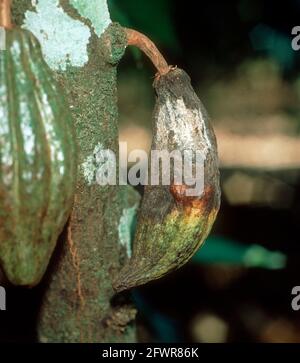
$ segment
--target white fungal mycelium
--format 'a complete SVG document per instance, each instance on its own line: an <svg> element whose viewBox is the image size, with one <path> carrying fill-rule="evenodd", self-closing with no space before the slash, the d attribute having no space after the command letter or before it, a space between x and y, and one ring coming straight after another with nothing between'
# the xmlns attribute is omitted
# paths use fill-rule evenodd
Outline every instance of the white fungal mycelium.
<svg viewBox="0 0 300 363"><path fill-rule="evenodd" d="M200 150L205 158L212 146L208 136L204 118L200 109L189 109L185 104L183 98L178 98L175 103L173 100L169 99L160 108L159 114L157 118L157 140L156 144L162 149L168 149L168 141L164 135L170 135L170 131L172 134L173 142L177 145L179 150Z"/></svg>

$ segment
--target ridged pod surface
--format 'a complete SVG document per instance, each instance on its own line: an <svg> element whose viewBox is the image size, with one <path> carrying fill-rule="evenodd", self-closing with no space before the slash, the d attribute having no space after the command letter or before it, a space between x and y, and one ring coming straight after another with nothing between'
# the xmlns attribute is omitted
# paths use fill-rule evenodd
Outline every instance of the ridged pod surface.
<svg viewBox="0 0 300 363"><path fill-rule="evenodd" d="M153 120L153 133L152 150L180 151L183 155L185 150L199 151L203 157L202 172L204 176L203 193L195 196L188 196L186 192L190 187L185 184L172 183L168 185L146 185L138 218L137 229L133 245L133 253L132 257L120 272L114 282L114 287L117 292L140 285L159 278L180 267L188 261L203 243L211 230L220 206L220 195L218 161L216 139L208 116L202 104L198 98L191 85L189 76L182 70L174 69L165 75L157 77L154 83L157 97Z"/></svg>
<svg viewBox="0 0 300 363"><path fill-rule="evenodd" d="M51 71L43 58L38 40L28 31L15 28L11 30L6 30L6 50L0 52L0 263L7 277L13 284L35 286L44 275L58 238L68 218L72 205L75 187L77 169L75 136L70 112L61 90L54 79Z"/></svg>

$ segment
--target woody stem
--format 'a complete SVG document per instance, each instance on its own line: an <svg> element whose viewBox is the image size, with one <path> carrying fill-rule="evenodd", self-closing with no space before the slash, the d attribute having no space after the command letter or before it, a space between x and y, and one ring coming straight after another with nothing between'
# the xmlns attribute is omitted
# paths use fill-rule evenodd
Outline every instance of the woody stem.
<svg viewBox="0 0 300 363"><path fill-rule="evenodd" d="M0 0L0 26L8 29L12 27L11 18L11 0Z"/></svg>
<svg viewBox="0 0 300 363"><path fill-rule="evenodd" d="M124 28L125 32L126 32L128 45L136 46L137 47L148 56L158 71L160 75L165 75L170 71L170 67L160 52L152 41L148 37L141 33L137 31L132 29Z"/></svg>

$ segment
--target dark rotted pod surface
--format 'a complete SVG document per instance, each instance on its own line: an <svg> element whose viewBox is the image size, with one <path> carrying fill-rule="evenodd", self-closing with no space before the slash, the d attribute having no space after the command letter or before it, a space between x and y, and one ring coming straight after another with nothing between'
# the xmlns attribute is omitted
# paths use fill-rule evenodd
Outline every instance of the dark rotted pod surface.
<svg viewBox="0 0 300 363"><path fill-rule="evenodd" d="M154 84L157 97L153 120L153 131L152 152L166 150L170 152L177 150L183 155L185 151L199 152L202 160L202 172L198 181L202 186L200 194L188 195L187 190L191 188L190 184L174 182L176 171L174 166L170 185L164 185L161 178L159 185L146 185L138 218L137 228L133 245L133 253L132 257L120 272L114 282L114 288L119 291L140 285L159 278L180 267L187 262L204 242L210 231L214 222L220 206L220 194L218 160L216 139L208 116L201 102L192 88L189 76L182 70L177 68L162 76L157 77ZM195 159L191 158L192 168L195 172ZM162 165L159 170L160 174L164 171ZM204 176L203 183L199 180ZM151 168L149 174L154 172Z"/></svg>
<svg viewBox="0 0 300 363"><path fill-rule="evenodd" d="M69 108L60 89L54 79L51 70L44 61L38 41L30 32L18 28L6 31L6 50L0 52L0 262L7 277L13 284L34 286L40 281L47 267L59 236L68 218L72 205L75 187L77 168L75 135Z"/></svg>

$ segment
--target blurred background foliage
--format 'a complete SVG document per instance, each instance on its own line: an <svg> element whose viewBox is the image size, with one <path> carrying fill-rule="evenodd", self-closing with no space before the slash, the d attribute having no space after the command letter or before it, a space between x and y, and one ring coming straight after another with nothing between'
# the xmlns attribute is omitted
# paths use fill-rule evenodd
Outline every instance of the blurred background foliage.
<svg viewBox="0 0 300 363"><path fill-rule="evenodd" d="M133 298L139 309L139 336L141 341L235 342L240 341L276 342L300 342L300 314L291 310L291 288L300 283L299 265L300 253L299 241L300 159L300 53L291 48L293 26L300 25L300 0L290 0L277 2L266 0L191 1L167 0L108 0L112 19L146 34L156 43L170 64L177 65L185 69L191 77L193 85L211 115L218 141L221 171L222 207L211 235L189 264L172 275L134 291ZM120 140L128 142L129 149L150 149L151 137L151 115L154 103L154 93L151 86L155 72L149 61L138 51L130 48L121 64L119 78Z"/></svg>

